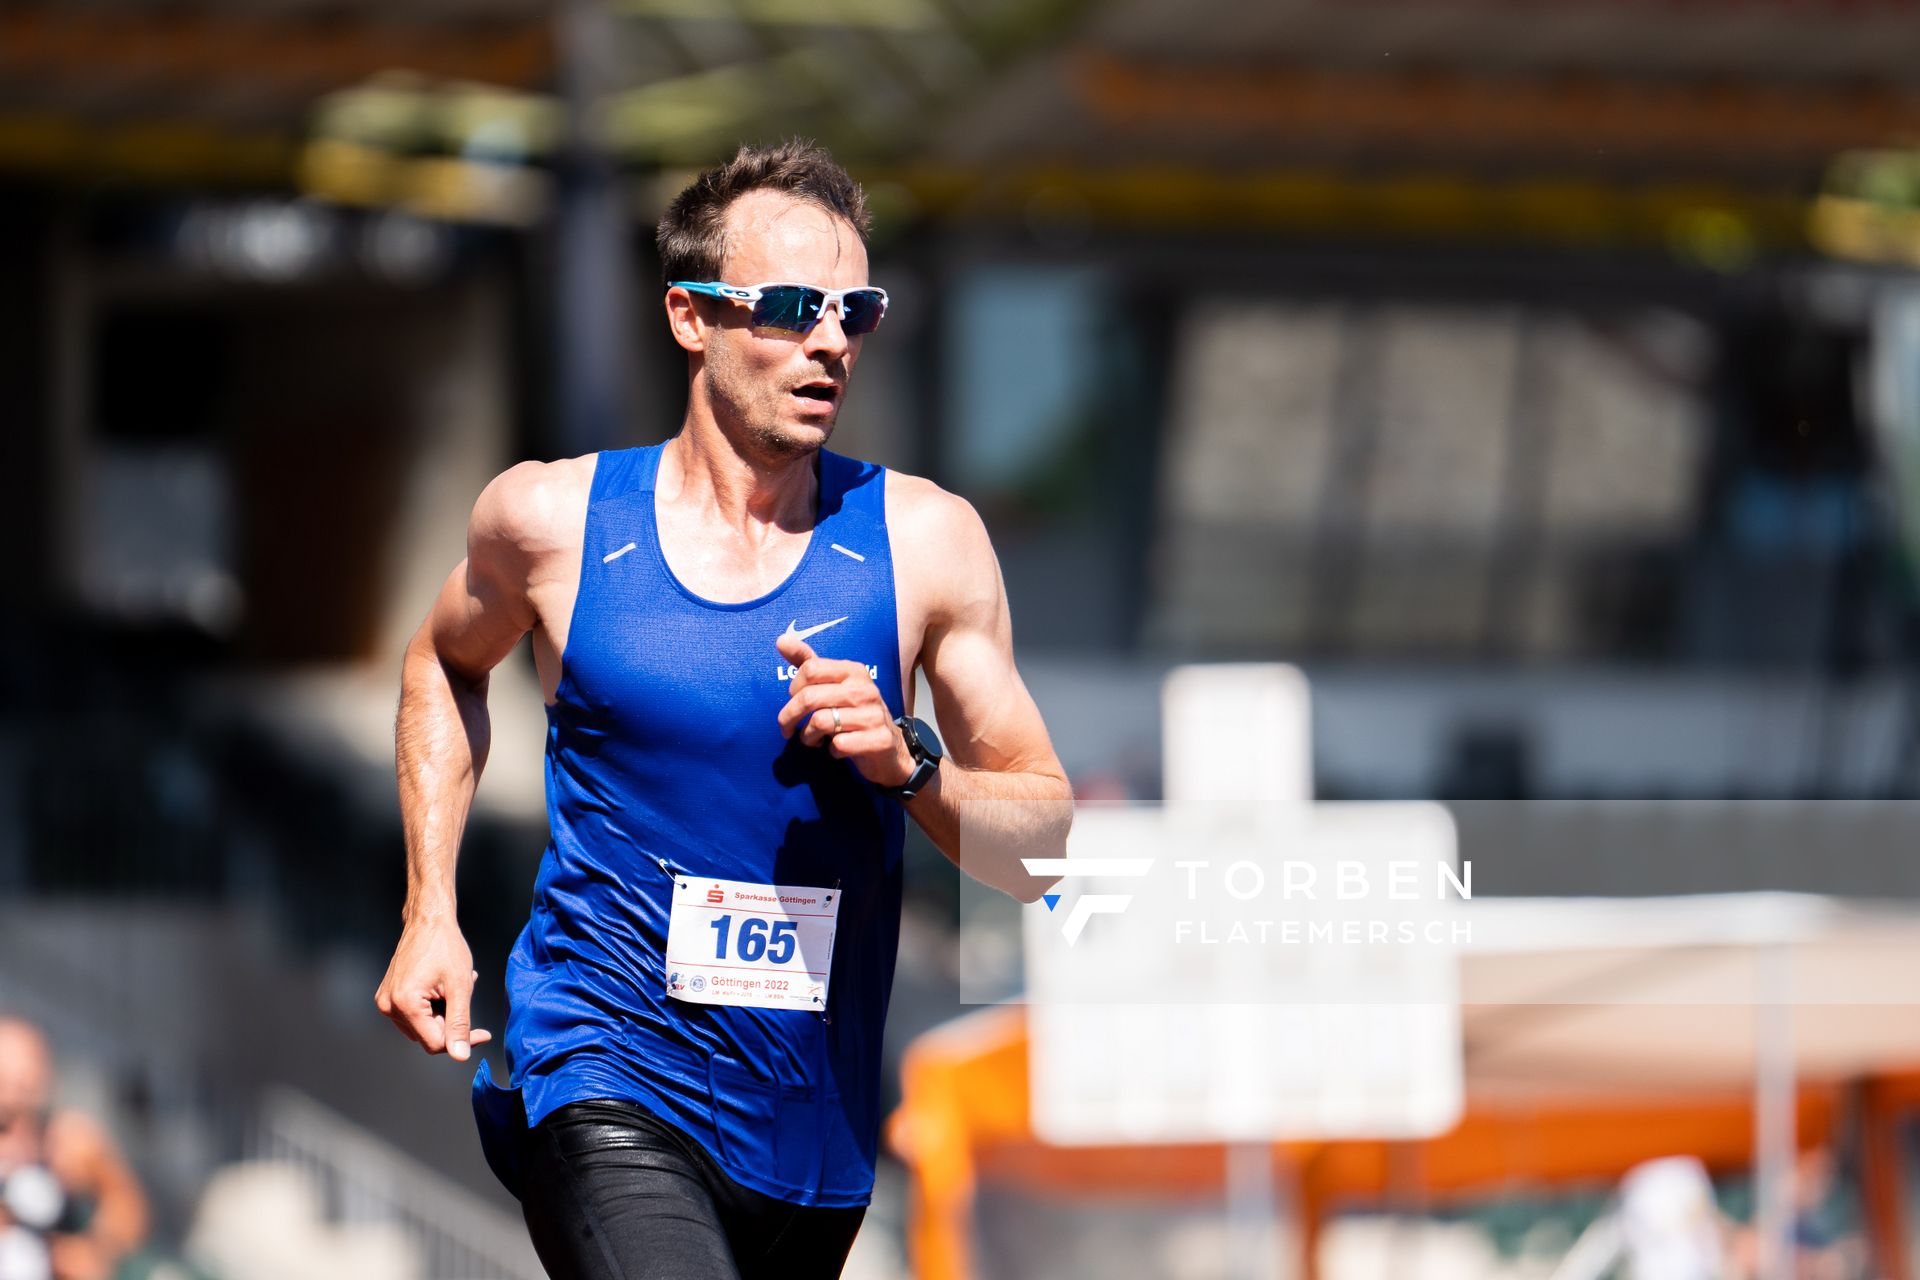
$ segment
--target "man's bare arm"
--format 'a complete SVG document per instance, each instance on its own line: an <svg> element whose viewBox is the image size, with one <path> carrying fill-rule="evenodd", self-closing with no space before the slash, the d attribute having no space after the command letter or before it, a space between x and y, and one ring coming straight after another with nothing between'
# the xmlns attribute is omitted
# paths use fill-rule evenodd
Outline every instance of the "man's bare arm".
<svg viewBox="0 0 1920 1280"><path fill-rule="evenodd" d="M1035 706L1014 665L1010 619L999 567L984 527L969 504L922 479L889 475L888 512L902 625L923 627L919 652L948 742L940 772L908 804L908 811L945 855L974 877L1023 901L1036 901L1059 877L1029 875L1022 859L1062 857L1072 816L1072 791ZM804 641L783 635L778 650L798 670L779 718L783 733L847 759L872 783L897 787L914 772L915 763L863 663L818 658Z"/></svg>
<svg viewBox="0 0 1920 1280"><path fill-rule="evenodd" d="M547 513L541 463L523 463L497 476L477 499L468 527L468 556L450 574L426 619L405 650L396 732L396 761L408 880L401 939L375 998L380 1011L429 1053L445 1052L464 1062L472 1045L492 1039L488 1031L470 1029L470 999L475 978L469 949L457 924L455 870L460 841L491 742L486 701L489 675L537 622L528 587L538 550L536 530ZM444 1001L444 1014L433 1013L433 1001Z"/></svg>
<svg viewBox="0 0 1920 1280"><path fill-rule="evenodd" d="M48 1133L48 1163L64 1187L91 1195L96 1207L83 1233L56 1236L52 1241L53 1269L56 1277L105 1277L113 1274L118 1261L147 1240L150 1216L146 1194L105 1129L95 1119L80 1112L64 1111L56 1114Z"/></svg>
<svg viewBox="0 0 1920 1280"><path fill-rule="evenodd" d="M922 497L905 530L918 545L906 551L909 562L924 559L919 571L934 590L927 596L926 631L920 655L948 753L937 775L908 804L908 811L941 851L970 875L1025 902L1036 901L1059 877L1029 875L1020 860L1033 857L1062 858L1072 818L1072 790L1041 716L1015 665L1009 607L996 555L978 514L963 500L938 490Z"/></svg>

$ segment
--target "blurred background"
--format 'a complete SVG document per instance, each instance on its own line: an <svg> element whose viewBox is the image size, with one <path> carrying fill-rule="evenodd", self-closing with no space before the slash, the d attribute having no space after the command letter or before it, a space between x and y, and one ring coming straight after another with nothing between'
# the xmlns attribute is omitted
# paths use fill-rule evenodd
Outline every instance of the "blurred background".
<svg viewBox="0 0 1920 1280"><path fill-rule="evenodd" d="M570 0L13 0L0 11L0 955L0 1008L38 1023L58 1051L60 1097L106 1123L147 1192L153 1231L126 1275L536 1276L515 1212L479 1159L462 1071L405 1043L371 1008L404 892L391 740L401 649L462 550L465 515L485 481L510 464L662 440L681 418L685 365L661 326L651 229L667 197L742 141L815 136L855 171L875 207L871 277L893 294L892 318L866 346L833 448L929 476L976 504L1002 558L1023 671L1083 801L1150 804L1162 798L1159 684L1173 665L1227 659L1296 662L1311 680L1316 795L1449 801L1481 896L1648 896L1786 889L1905 906L1920 898L1920 657L1920 5L1908 0ZM1396 1173L1315 1206L1355 1227L1309 1251L1326 1277L1547 1274L1642 1156L1698 1156L1730 1223L1749 1210L1747 1116L1707 1135L1699 1105L1614 1119L1646 1143L1566 1170L1487 1156L1543 1132L1456 1138L1481 1159L1439 1191L1404 1145L1380 1156ZM1214 1173L1078 1196L1071 1171L1030 1195L1031 1147L964 1171L972 1275L1228 1275L1208 1228ZM482 974L477 1023L501 1027L500 977L545 838L540 693L524 646L493 680L494 747L460 859L463 922ZM1830 1275L1910 1275L1901 1166L1920 1150L1919 1088L1872 1083L1912 1060L1839 1071L1802 1113L1801 1143L1834 1147L1828 1233L1875 1241ZM924 840L914 846L888 1057L960 1013L957 874ZM901 1128L849 1275L956 1274L913 1229L933 1192ZM1156 1243L1112 1233L1114 1203Z"/></svg>

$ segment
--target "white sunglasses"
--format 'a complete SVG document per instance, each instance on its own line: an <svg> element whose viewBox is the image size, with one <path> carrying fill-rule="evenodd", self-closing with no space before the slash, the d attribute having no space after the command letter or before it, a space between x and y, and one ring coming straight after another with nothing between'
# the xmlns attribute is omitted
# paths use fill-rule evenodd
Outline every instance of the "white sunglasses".
<svg viewBox="0 0 1920 1280"><path fill-rule="evenodd" d="M842 329L852 337L876 330L888 307L887 291L869 286L830 290L800 283L772 282L742 287L721 282L674 281L669 286L752 306L752 322L757 326L777 328L799 333L808 332L825 314L828 307L838 307Z"/></svg>

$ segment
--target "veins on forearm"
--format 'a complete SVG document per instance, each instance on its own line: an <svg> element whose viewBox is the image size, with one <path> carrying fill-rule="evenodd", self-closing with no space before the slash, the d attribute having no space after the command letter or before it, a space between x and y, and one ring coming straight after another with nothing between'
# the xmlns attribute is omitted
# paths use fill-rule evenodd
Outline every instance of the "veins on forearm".
<svg viewBox="0 0 1920 1280"><path fill-rule="evenodd" d="M486 705L487 676L468 681L434 656L410 651L404 670L402 696L396 723L396 755L409 883L402 919L432 918L453 911L453 869L470 805L487 753L490 734Z"/></svg>

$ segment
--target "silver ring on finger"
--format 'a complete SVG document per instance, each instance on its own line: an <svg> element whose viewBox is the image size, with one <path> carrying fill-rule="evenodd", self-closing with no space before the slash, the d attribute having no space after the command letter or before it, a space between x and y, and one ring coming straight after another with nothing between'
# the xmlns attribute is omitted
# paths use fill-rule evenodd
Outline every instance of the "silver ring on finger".
<svg viewBox="0 0 1920 1280"><path fill-rule="evenodd" d="M833 717L833 732L837 734L843 731L843 726L841 712L837 706L829 708Z"/></svg>

